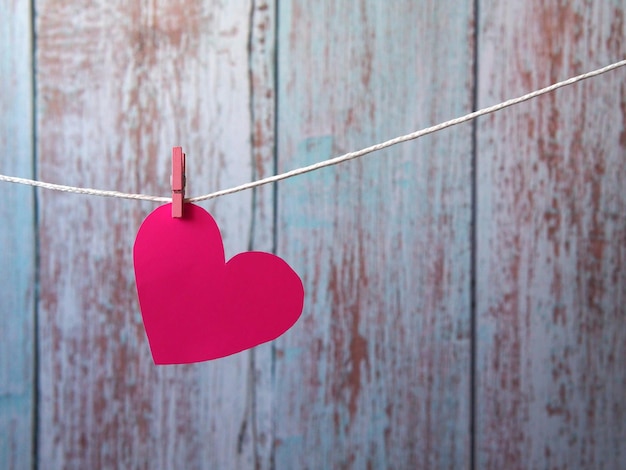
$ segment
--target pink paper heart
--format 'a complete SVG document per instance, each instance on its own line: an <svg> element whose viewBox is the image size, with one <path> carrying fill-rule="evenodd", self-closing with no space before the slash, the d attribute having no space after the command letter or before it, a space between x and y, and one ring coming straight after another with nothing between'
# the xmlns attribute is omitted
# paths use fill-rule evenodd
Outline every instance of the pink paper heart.
<svg viewBox="0 0 626 470"><path fill-rule="evenodd" d="M191 363L224 357L275 339L286 331L298 320L303 308L304 292L301 280L285 261L272 254L260 252L239 253L225 264L223 244L218 226L210 214L200 207L189 203L184 206L184 218L172 218L170 204L159 207L146 218L139 229L134 246L134 261L137 290L145 328L155 364Z"/></svg>

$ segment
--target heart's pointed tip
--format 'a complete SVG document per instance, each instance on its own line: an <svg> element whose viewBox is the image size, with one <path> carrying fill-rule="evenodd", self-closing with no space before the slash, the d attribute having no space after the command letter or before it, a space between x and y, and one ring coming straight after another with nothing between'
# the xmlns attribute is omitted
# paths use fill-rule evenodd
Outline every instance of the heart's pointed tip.
<svg viewBox="0 0 626 470"><path fill-rule="evenodd" d="M187 358L173 357L165 358L161 357L157 359L153 355L153 361L156 366L183 365L197 364L216 360L224 358L243 352L253 348L245 348L235 352L211 355L210 357L198 358Z"/></svg>
<svg viewBox="0 0 626 470"><path fill-rule="evenodd" d="M179 365L185 365L194 364L211 361L226 356L219 356L203 358L185 358L173 356L168 357L160 356L156 359L153 355L153 361L156 366Z"/></svg>

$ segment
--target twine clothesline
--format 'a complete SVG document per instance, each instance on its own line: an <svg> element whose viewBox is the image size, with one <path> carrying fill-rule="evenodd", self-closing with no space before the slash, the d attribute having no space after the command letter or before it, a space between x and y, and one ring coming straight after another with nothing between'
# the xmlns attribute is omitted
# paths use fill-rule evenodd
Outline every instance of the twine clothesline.
<svg viewBox="0 0 626 470"><path fill-rule="evenodd" d="M184 199L188 202L197 202L239 192L290 178L365 156L366 155L398 144L417 139L444 129L470 121L479 117L499 111L507 107L513 106L589 78L595 77L626 65L626 59L595 70L575 76L523 95L467 114L435 125L348 153L313 164L229 188L198 196ZM23 178L9 176L0 174L0 181L28 185L45 189L81 194L98 196L167 203L171 201L171 197L163 197L114 191L63 185Z"/></svg>

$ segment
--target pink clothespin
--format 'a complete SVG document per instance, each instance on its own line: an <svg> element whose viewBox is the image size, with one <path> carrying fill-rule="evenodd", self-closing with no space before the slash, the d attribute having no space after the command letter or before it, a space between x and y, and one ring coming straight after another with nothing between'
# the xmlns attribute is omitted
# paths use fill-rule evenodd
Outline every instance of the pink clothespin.
<svg viewBox="0 0 626 470"><path fill-rule="evenodd" d="M172 199L172 218L182 218L183 214L183 208L185 193L185 185L186 181L185 170L185 155L182 151L182 147L173 147L172 154L172 170L171 177Z"/></svg>

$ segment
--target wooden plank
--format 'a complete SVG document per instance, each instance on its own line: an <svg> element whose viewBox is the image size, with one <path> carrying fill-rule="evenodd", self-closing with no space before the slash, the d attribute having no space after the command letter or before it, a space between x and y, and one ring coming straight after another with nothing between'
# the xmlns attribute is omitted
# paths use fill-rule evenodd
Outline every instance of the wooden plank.
<svg viewBox="0 0 626 470"><path fill-rule="evenodd" d="M478 316L477 397L477 468L626 469L626 404L626 367L626 193L622 185L626 177L626 71L619 70L481 120L478 135L478 243L477 312ZM547 1L501 2L481 1L479 57L479 106L484 106L624 58L626 53L625 2Z"/></svg>
<svg viewBox="0 0 626 470"><path fill-rule="evenodd" d="M168 196L170 147L182 144L188 159L188 194L193 195L245 182L272 166L271 135L261 139L251 121L252 111L262 114L268 104L250 100L266 85L249 83L251 78L264 80L260 62L250 63L249 46L260 56L251 22L259 19L251 2L186 1L77 3L60 0L43 0L37 3L39 175L43 180ZM249 352L210 363L185 366L155 367L150 357L136 300L132 263L132 244L141 220L155 207L150 204L45 192L40 203L41 237L41 429L40 464L53 468L250 468L270 453L260 437L267 436L266 421L254 419L254 393L265 385L255 377L266 372ZM271 230L272 206L271 192L258 192L254 208L252 191L205 204L222 228L227 257L252 246L260 247L268 244L256 231Z"/></svg>
<svg viewBox="0 0 626 470"><path fill-rule="evenodd" d="M469 468L470 263L471 175L471 125L467 125L339 166L281 183L278 190L278 250L304 278L306 297L303 317L278 344L276 352L276 467L286 468ZM329 0L317 2L296 1L279 3L278 149L280 170L286 170L334 156L468 112L472 101L472 1L333 2Z"/></svg>
<svg viewBox="0 0 626 470"><path fill-rule="evenodd" d="M35 234L34 194L31 188L0 182L0 317L0 467L10 469L31 468L33 459L34 361ZM29 178L33 177L31 9L29 3L0 0L0 43L2 47L0 54L0 152L0 173Z"/></svg>
<svg viewBox="0 0 626 470"><path fill-rule="evenodd" d="M251 4L249 34L249 73L251 117L252 179L264 178L275 172L275 62L276 0L253 0ZM249 352L248 407L248 427L244 436L253 457L246 467L257 470L273 468L274 426L274 415L273 374L274 346L273 342L258 347ZM249 249L274 252L275 193L273 186L265 186L254 190L253 199L253 226L251 230ZM233 467L225 461L224 468Z"/></svg>

